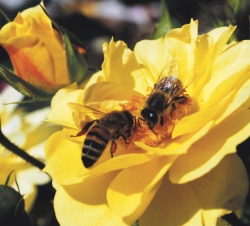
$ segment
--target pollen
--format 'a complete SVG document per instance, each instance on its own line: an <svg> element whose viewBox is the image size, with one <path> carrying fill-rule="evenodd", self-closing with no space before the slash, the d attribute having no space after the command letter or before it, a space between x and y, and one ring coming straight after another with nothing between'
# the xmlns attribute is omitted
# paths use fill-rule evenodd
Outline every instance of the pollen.
<svg viewBox="0 0 250 226"><path fill-rule="evenodd" d="M130 147L135 141L139 141L144 143L150 146L158 146L163 140L170 139L175 126L183 117L187 116L190 112L191 104L193 99L187 94L182 95L186 97L184 102L178 103L175 104L175 109L171 108L165 111L163 115L162 114L164 124L162 126L159 121L152 131L143 120L140 120L141 116L140 113L144 106L145 100L146 98L133 97L131 102L124 104L120 104L123 110L129 110L134 117L135 115L135 123L134 128L131 132L131 136L128 139L130 143Z"/></svg>

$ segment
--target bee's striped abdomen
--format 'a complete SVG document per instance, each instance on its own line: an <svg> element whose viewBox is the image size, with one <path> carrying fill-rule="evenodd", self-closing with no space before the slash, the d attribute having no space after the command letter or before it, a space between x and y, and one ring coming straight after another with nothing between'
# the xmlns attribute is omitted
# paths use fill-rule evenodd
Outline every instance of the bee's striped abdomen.
<svg viewBox="0 0 250 226"><path fill-rule="evenodd" d="M87 168L91 166L96 162L103 152L107 144L110 139L110 132L101 127L97 125L93 127L92 127L88 133L87 134L84 143L82 151L82 160L85 167Z"/></svg>

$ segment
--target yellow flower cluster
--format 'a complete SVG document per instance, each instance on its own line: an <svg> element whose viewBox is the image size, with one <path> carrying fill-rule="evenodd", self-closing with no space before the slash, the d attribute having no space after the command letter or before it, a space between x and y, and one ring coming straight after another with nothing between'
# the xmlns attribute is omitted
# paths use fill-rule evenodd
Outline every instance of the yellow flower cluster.
<svg viewBox="0 0 250 226"><path fill-rule="evenodd" d="M138 42L132 52L122 41L103 44L104 60L101 71L95 74L81 88L73 84L58 91L53 99L51 112L47 115L48 121L63 125L63 130L55 133L48 140L45 147L47 163L45 169L51 176L57 190L54 202L56 215L61 226L74 225L132 225L138 218L140 226L165 225L171 226L182 225L216 225L218 218L239 208L244 204L248 188L247 172L236 153L236 145L248 137L250 130L249 116L250 96L250 61L249 57L250 41L244 41L237 43L227 43L235 28L231 26L218 28L202 35L198 35L198 22L191 20L190 24L185 25L181 28L171 30L165 37L155 40L145 40ZM176 121L170 130L153 133L143 121L132 134L129 145L125 145L123 139L117 139L117 149L112 159L110 156L110 141L101 156L91 168L85 168L81 160L83 142L86 136L71 137L82 130L84 122L94 120L95 112L88 111L81 105L86 105L105 113L127 109L138 118L158 78L166 64L174 58L178 59L178 70L183 71L190 69L196 72L195 78L185 91L193 100L182 110L187 112Z"/></svg>
<svg viewBox="0 0 250 226"><path fill-rule="evenodd" d="M48 107L28 113L19 108L18 110L16 104L11 104L5 105L8 103L22 100L23 96L11 87L6 87L1 93L0 100L1 129L3 133L9 140L35 158L45 163L44 148L44 143L49 136L59 129L59 127L53 124L49 124L41 121L44 119L44 115L49 112L49 107ZM14 175L11 176L9 186L14 187L17 191L15 180L15 175L19 186L21 195L23 195L25 202L25 207L27 211L30 211L35 200L37 192L36 185L47 184L50 180L49 176L34 166L28 163L8 150L0 144L0 163L1 167L0 174L0 184L4 184L8 175L14 170Z"/></svg>

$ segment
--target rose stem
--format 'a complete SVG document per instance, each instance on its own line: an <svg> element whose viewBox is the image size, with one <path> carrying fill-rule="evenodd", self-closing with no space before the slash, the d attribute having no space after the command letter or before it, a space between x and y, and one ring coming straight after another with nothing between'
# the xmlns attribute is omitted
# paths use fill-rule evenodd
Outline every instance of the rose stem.
<svg viewBox="0 0 250 226"><path fill-rule="evenodd" d="M45 167L44 163L43 163L31 156L23 150L19 148L19 147L12 143L6 138L2 132L1 127L0 130L0 142L5 148L22 158L33 165L39 168L39 169L43 169Z"/></svg>
<svg viewBox="0 0 250 226"><path fill-rule="evenodd" d="M221 217L231 225L234 226L246 226L246 224L245 224L238 218L234 212L232 212L232 213L224 215L224 216Z"/></svg>

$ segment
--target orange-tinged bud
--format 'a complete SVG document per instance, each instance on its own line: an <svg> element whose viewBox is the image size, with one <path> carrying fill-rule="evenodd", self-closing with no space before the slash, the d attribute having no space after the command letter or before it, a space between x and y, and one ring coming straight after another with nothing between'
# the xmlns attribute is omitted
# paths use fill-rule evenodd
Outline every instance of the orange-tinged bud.
<svg viewBox="0 0 250 226"><path fill-rule="evenodd" d="M62 87L75 82L79 82L83 80L87 68L83 53L86 52L84 48L77 43L78 48L74 48L75 45L71 44L72 36L65 30L58 26L54 29L51 24L55 25L44 10L41 5L25 10L17 15L13 22L8 23L0 30L0 43L8 53L14 68L14 74L2 67L0 72L2 77L11 85L19 91L37 100L46 100L51 98L56 91Z"/></svg>

